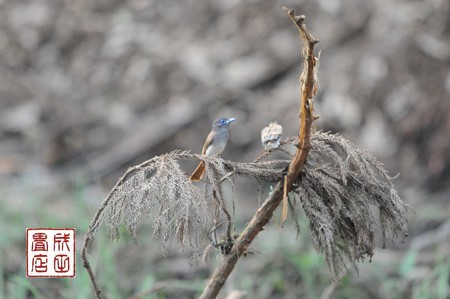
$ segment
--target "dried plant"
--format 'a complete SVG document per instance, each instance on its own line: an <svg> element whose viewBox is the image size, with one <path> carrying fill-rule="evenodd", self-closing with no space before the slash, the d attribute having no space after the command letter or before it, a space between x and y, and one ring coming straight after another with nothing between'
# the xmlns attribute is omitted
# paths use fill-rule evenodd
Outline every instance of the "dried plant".
<svg viewBox="0 0 450 299"><path fill-rule="evenodd" d="M182 249L187 241L192 245L206 229L208 222L208 218L204 212L207 208L206 200L195 186L189 183L177 160L190 155L185 152L179 152L175 151L152 159L143 166L133 169L133 173L112 192L109 203L105 208L99 219L100 223L105 224L111 237L115 239L119 238L118 231L121 224L125 224L131 234L135 237L137 224L142 215L153 216L153 236L161 242L163 250L167 250L171 236L175 238Z"/></svg>
<svg viewBox="0 0 450 299"><path fill-rule="evenodd" d="M317 251L324 254L332 277L337 281L346 271L351 266L356 266L356 262L364 258L373 256L376 219L372 212L371 205L378 206L383 238L394 238L399 236L403 238L407 235L407 225L406 214L411 208L401 200L394 187L392 180L380 162L375 159L370 153L361 150L341 136L317 131L311 138L312 148L304 170L299 180L291 194L299 202L310 223L313 244Z"/></svg>
<svg viewBox="0 0 450 299"><path fill-rule="evenodd" d="M313 45L317 42L303 26L304 17L295 15L293 11L285 9L296 25L306 46L303 50L307 66L301 76L302 92L300 133L298 137L292 137L283 143L297 147L296 155L285 160L268 160L273 151L286 151L280 148L264 152L253 163L233 162L214 156L209 157L178 151L155 157L129 169L113 188L96 214L89 228L82 252L83 260L94 286L98 298L102 297L85 252L100 224L104 224L112 238L119 238L118 229L124 224L134 237L141 216L150 216L153 220L153 237L161 242L162 250L166 251L172 239L182 250L186 244L198 249L210 235L211 230L221 219L225 219L224 241L213 245L219 247L224 257L222 264L218 267L205 288L202 298L214 298L217 294L240 256L244 255L250 243L269 221L274 211L283 200L288 203L295 221L300 209L309 220L312 241L315 249L325 257L332 279L338 281L346 271L362 259L373 256L375 244L376 218L372 211L372 206L378 207L383 239L405 237L407 233L407 222L406 215L410 209L399 197L389 176L381 163L370 154L338 135L313 130L311 125L315 118L312 99L317 89L317 80L314 69L317 59L313 54ZM275 186L241 235L235 235L233 226L234 212L233 198L227 198L223 189L225 181L233 186L233 178L239 176L252 178L258 181L277 182ZM192 183L180 165L180 160L203 160L206 167L204 178L206 185L204 190L197 184ZM211 219L209 209L215 208L215 216Z"/></svg>
<svg viewBox="0 0 450 299"><path fill-rule="evenodd" d="M380 162L367 152L361 150L341 136L322 132L314 132L311 137L312 148L305 166L289 195L292 200L293 215L297 215L298 204L309 219L312 239L315 249L324 255L333 279L338 280L349 267L355 267L357 262L373 255L376 220L371 209L371 205L379 207L379 213L383 238L405 237L407 232L406 214L410 208L399 197L389 176ZM207 202L211 200L211 193L216 201L219 212L225 214L228 221L227 237L232 240L231 231L232 215L229 211L227 200L222 191L223 181L238 176L273 182L281 179L289 164L290 160L273 160L250 163L243 163L224 160L218 156L204 157L186 152L175 151L164 155L155 157L130 169L112 190L97 219L90 228L88 235L93 236L100 224L104 224L112 238L119 238L118 231L121 225L125 225L133 236L136 236L136 229L140 216L153 216L153 236L161 242L162 249L166 251L172 237L182 249L186 243L197 248L203 243L212 224L209 216ZM202 192L198 186L191 183L178 162L185 159L202 159L206 163L205 181L210 184L212 192ZM295 145L298 142L296 138L292 138L287 142Z"/></svg>

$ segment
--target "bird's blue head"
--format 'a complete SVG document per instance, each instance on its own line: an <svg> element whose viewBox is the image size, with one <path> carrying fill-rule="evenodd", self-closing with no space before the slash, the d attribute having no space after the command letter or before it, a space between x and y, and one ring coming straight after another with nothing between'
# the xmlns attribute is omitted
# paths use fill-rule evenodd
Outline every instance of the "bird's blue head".
<svg viewBox="0 0 450 299"><path fill-rule="evenodd" d="M237 119L233 118L220 118L216 120L215 120L213 124L213 128L226 128L228 127L230 123L234 122Z"/></svg>

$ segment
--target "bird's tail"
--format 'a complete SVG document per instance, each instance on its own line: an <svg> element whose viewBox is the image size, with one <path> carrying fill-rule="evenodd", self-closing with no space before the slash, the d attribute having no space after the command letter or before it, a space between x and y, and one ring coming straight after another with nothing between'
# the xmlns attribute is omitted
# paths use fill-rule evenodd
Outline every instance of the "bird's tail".
<svg viewBox="0 0 450 299"><path fill-rule="evenodd" d="M203 177L205 170L205 164L202 160L190 177L190 181L198 181Z"/></svg>

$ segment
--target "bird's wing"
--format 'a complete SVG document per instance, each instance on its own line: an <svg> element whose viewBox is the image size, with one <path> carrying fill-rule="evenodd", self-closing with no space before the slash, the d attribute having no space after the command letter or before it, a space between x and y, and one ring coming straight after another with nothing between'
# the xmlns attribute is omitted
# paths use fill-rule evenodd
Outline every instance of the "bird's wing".
<svg viewBox="0 0 450 299"><path fill-rule="evenodd" d="M207 137L202 150L202 155L205 155L206 151L210 145L213 141L214 140L215 134L214 132L210 132Z"/></svg>

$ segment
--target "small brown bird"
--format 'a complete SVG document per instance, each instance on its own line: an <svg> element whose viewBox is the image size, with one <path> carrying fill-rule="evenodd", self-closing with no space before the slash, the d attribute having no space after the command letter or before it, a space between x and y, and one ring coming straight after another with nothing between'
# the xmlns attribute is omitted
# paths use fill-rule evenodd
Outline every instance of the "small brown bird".
<svg viewBox="0 0 450 299"><path fill-rule="evenodd" d="M217 155L221 154L225 148L228 140L229 132L229 124L235 121L235 118L221 118L214 121L212 127L211 131L207 137L202 150L202 155L208 156ZM190 181L198 181L202 178L205 171L205 164L202 160L190 177Z"/></svg>
<svg viewBox="0 0 450 299"><path fill-rule="evenodd" d="M278 148L280 145L280 141L283 129L281 125L280 125L275 122L271 122L269 126L262 129L261 134L261 140L263 147L267 150Z"/></svg>

